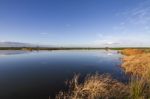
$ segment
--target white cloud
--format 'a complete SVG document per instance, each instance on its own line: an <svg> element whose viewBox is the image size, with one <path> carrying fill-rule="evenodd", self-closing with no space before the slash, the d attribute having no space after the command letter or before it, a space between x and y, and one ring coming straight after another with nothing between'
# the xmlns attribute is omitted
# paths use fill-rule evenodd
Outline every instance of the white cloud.
<svg viewBox="0 0 150 99"><path fill-rule="evenodd" d="M102 39L101 37L100 37L93 41L92 44L92 45L97 46L103 46L114 47L129 46L133 47L134 46L139 46L137 47L142 46L150 46L149 41L150 43L149 36L144 34L144 35L139 33L139 35L135 35L135 33L128 35L124 34L120 35L116 35L112 36L108 35L103 35Z"/></svg>
<svg viewBox="0 0 150 99"><path fill-rule="evenodd" d="M105 43L108 45L118 44L120 43L112 42L114 41L110 41Z"/></svg>
<svg viewBox="0 0 150 99"><path fill-rule="evenodd" d="M122 18L120 23L115 25L112 29L113 31L111 32L115 34L112 40L113 43L113 41L118 42L123 45L131 45L142 46L146 45L150 46L150 38L149 40L150 36L150 0L146 0L146 1L143 2L143 1L135 7L130 9L128 9L122 13L118 13L117 16L118 17Z"/></svg>
<svg viewBox="0 0 150 99"><path fill-rule="evenodd" d="M118 39L112 36L103 36L105 35L101 36L96 40L93 41L93 44L96 45L100 46L101 44L102 46L106 45L106 46L119 44L119 43Z"/></svg>

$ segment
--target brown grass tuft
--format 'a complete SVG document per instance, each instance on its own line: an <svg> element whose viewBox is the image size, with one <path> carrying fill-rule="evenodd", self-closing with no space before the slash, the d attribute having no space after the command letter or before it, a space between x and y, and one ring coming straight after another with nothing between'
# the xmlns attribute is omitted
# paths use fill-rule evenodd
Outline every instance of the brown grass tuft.
<svg viewBox="0 0 150 99"><path fill-rule="evenodd" d="M84 83L80 83L79 85L78 80L79 76L75 76L74 79L72 79L69 83L70 87L68 92L63 92L61 91L56 97L56 99L125 99L129 96L128 89L129 91L129 87L126 85L113 79L108 75L102 75L96 74L94 75L88 75L85 79Z"/></svg>

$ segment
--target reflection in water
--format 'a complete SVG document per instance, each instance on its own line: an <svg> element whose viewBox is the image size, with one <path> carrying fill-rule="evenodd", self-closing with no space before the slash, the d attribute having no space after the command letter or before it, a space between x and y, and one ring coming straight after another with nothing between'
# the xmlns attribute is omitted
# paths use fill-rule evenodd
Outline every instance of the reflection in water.
<svg viewBox="0 0 150 99"><path fill-rule="evenodd" d="M1 55L7 55L4 59L0 57L0 99L48 99L48 95L53 96L60 90L66 89L65 88L65 81L71 79L75 73L78 74L79 72L82 77L90 73L93 74L97 72L100 74L106 73L110 73L113 77L114 78L119 80L125 82L127 81L127 77L124 73L120 68L119 65L121 64L120 57L122 56L115 51L93 50L86 51L74 50L62 50L58 51L48 51L30 52L30 53L22 51L14 51L16 52L11 51L7 52L3 51L4 52L0 51ZM12 55L8 55L9 52ZM20 53L24 53L25 54L20 54ZM18 53L16 54L13 53Z"/></svg>
<svg viewBox="0 0 150 99"><path fill-rule="evenodd" d="M0 56L11 55L17 54L21 54L29 52L30 51L17 50L0 50Z"/></svg>

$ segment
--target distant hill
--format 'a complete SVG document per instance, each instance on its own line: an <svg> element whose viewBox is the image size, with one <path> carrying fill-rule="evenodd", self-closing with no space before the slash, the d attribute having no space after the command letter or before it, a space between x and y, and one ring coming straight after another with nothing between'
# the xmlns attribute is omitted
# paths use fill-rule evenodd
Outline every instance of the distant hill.
<svg viewBox="0 0 150 99"><path fill-rule="evenodd" d="M13 42L0 42L0 47L36 47L36 45L27 43Z"/></svg>

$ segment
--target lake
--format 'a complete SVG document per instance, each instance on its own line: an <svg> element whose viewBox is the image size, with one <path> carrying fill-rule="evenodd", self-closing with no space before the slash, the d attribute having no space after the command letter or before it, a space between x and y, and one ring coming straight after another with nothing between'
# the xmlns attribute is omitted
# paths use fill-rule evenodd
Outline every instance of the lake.
<svg viewBox="0 0 150 99"><path fill-rule="evenodd" d="M68 50L46 51L34 51L30 52L26 51L13 51L9 50L7 51L0 51L0 99L49 99L49 96L53 97L57 93L61 90L65 89L65 81L70 79L72 78L74 74L80 74L82 78L83 77L88 74L94 74L97 72L100 74L108 73L112 75L112 77L120 81L125 82L129 79L128 78L123 71L120 66L121 64L121 59L122 55L112 50L107 51L105 50Z"/></svg>

